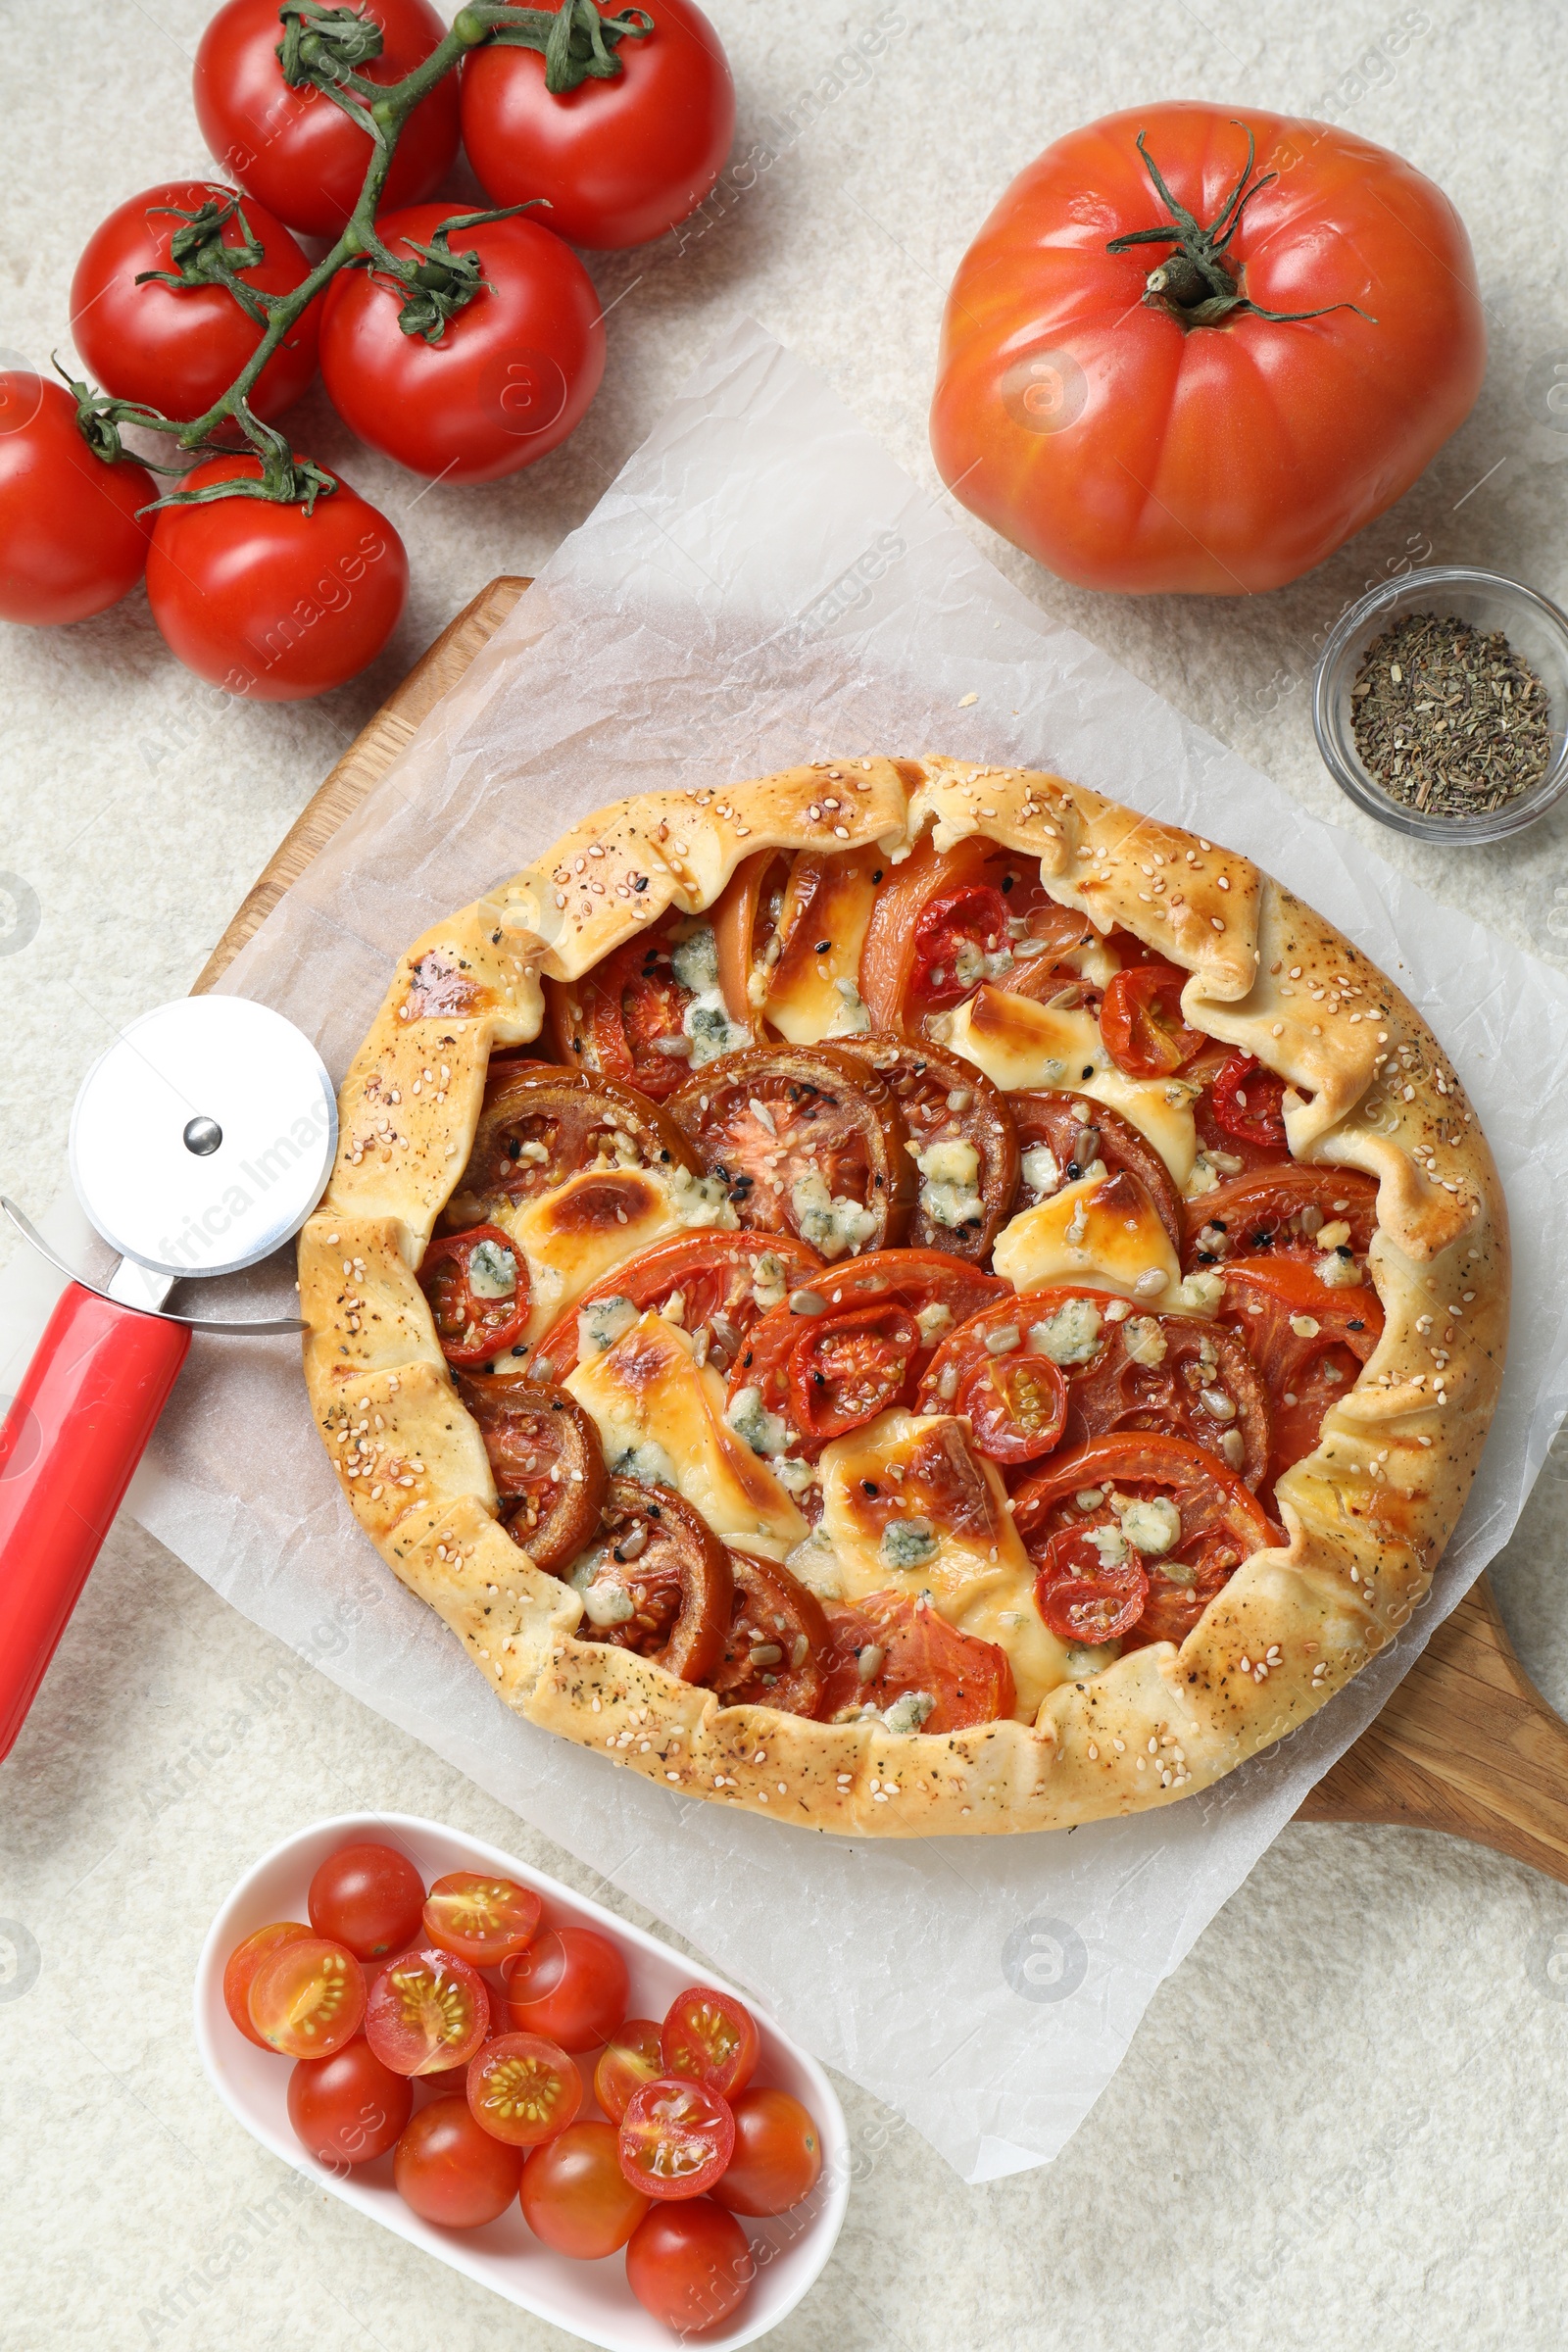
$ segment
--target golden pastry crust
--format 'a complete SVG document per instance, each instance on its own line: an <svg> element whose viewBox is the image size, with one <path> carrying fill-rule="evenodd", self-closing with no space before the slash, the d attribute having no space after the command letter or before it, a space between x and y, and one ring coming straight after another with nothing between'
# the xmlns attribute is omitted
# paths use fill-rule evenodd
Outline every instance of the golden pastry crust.
<svg viewBox="0 0 1568 2352"><path fill-rule="evenodd" d="M1407 1000L1344 936L1246 858L1046 773L957 762L856 758L820 762L713 793L640 796L586 818L547 859L428 933L407 954L342 1090L340 1150L328 1193L299 1245L306 1377L315 1413L356 1514L397 1575L440 1613L510 1706L664 1786L823 1831L902 1836L1051 1829L1167 1802L1209 1785L1305 1719L1388 1642L1423 1597L1473 1479L1501 1380L1508 1314L1508 1241L1502 1193L1485 1139L1443 1050ZM580 1596L534 1567L500 1527L485 1451L445 1368L415 1268L471 1145L490 1051L535 1038L542 1022L541 975L572 980L672 907L699 913L756 849L880 845L895 858L934 826L939 850L972 832L1040 858L1046 887L1106 930L1119 923L1190 972L1183 1007L1191 1024L1249 1053L1287 1081L1286 1127L1297 1159L1361 1169L1380 1181L1370 1266L1387 1317L1378 1349L1276 1493L1290 1543L1245 1560L1181 1647L1152 1643L1049 1694L1034 1725L1008 1719L955 1735L898 1734L876 1719L830 1725L717 1697L616 1646L579 1640Z"/></svg>

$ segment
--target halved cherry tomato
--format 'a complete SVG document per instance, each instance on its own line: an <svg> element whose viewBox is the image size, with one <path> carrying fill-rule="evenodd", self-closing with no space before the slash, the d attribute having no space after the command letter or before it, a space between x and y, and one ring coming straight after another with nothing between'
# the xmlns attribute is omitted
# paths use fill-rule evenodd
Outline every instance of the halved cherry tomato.
<svg viewBox="0 0 1568 2352"><path fill-rule="evenodd" d="M490 2023L489 1993L482 1980L467 1963L432 1945L410 1950L385 1965L372 1982L365 2013L365 2034L376 2055L395 2073L421 2077L466 2065L486 2038Z"/></svg>
<svg viewBox="0 0 1568 2352"><path fill-rule="evenodd" d="M543 1571L557 1574L580 1553L596 1529L609 1485L597 1427L566 1390L520 1368L458 1378L459 1396L479 1427L502 1506L501 1518L514 1540Z"/></svg>
<svg viewBox="0 0 1568 2352"><path fill-rule="evenodd" d="M664 2075L661 2026L652 2020L624 2019L611 2036L595 2067L594 2093L611 2121L617 2126L634 2091Z"/></svg>
<svg viewBox="0 0 1568 2352"><path fill-rule="evenodd" d="M414 2115L398 2141L394 2159L394 2183L407 2204L424 2219L449 2229L477 2228L500 2217L517 2195L523 2168L523 2151L498 2139L479 2126L462 2095L438 2097Z"/></svg>
<svg viewBox="0 0 1568 2352"><path fill-rule="evenodd" d="M726 2099L744 2089L755 2072L761 2046L754 2018L738 1999L711 1986L698 1985L683 1990L670 2005L661 2031L665 2076L692 2079Z"/></svg>
<svg viewBox="0 0 1568 2352"><path fill-rule="evenodd" d="M1289 1147L1281 1104L1286 1083L1247 1054L1230 1054L1207 1082L1206 1097L1215 1123L1226 1137L1286 1155Z"/></svg>
<svg viewBox="0 0 1568 2352"><path fill-rule="evenodd" d="M757 2262L743 2230L733 2216L706 2197L673 2204L655 2205L633 2232L626 2249L626 2280L642 2306L683 2339L699 2340L706 2331L715 2329L739 2308L756 2274Z"/></svg>
<svg viewBox="0 0 1568 2352"><path fill-rule="evenodd" d="M605 1540L576 1573L585 1591L604 1586L619 1587L631 1604L625 1616L599 1625L585 1615L578 1638L607 1642L657 1661L685 1682L704 1682L719 1660L731 1616L733 1578L727 1550L700 1513L669 1488L614 1477L601 1514Z"/></svg>
<svg viewBox="0 0 1568 2352"><path fill-rule="evenodd" d="M1083 1532L1066 1529L1048 1539L1037 1579L1036 1602L1049 1629L1065 1643L1097 1646L1118 1640L1133 1630L1144 1613L1149 1592L1149 1576L1134 1554L1117 1566L1107 1565Z"/></svg>
<svg viewBox="0 0 1568 2352"><path fill-rule="evenodd" d="M545 982L546 1003L554 1038L563 1062L636 1088L655 1101L662 1101L690 1078L695 1068L752 1037L754 1015L747 1000L725 1004L711 924L673 911L657 929L625 943L577 980ZM712 989L720 990L720 1007L703 1006L698 1001Z"/></svg>
<svg viewBox="0 0 1568 2352"><path fill-rule="evenodd" d="M373 2160L394 2144L411 2117L413 2096L410 2082L387 2069L360 2035L328 2057L296 2063L286 2091L289 2119L298 2139L316 2159L335 2172Z"/></svg>
<svg viewBox="0 0 1568 2352"><path fill-rule="evenodd" d="M525 1950L503 1964L511 2025L515 2032L546 2035L573 2053L589 2049L608 2039L624 2014L629 1982L625 1962L615 1944L596 1931L571 1926L543 1931Z"/></svg>
<svg viewBox="0 0 1568 2352"><path fill-rule="evenodd" d="M1317 1446L1323 1413L1347 1395L1382 1338L1385 1317L1381 1301L1371 1285L1339 1287L1323 1284L1313 1265L1298 1257L1274 1255L1224 1261L1225 1284L1224 1316L1242 1332L1267 1385L1272 1402L1273 1444L1268 1474L1271 1483Z"/></svg>
<svg viewBox="0 0 1568 2352"><path fill-rule="evenodd" d="M1040 1319L1034 1295L991 1305L942 1342L932 1358L920 1387L918 1409L931 1413L950 1412L968 1418L977 1449L991 1459L1013 1464L1034 1459L1053 1450L1061 1438L1067 1414L1067 1382L1058 1364L1029 1344L1028 1334Z"/></svg>
<svg viewBox="0 0 1568 2352"><path fill-rule="evenodd" d="M471 1229L508 1203L519 1206L571 1176L601 1165L609 1172L626 1165L662 1169L683 1166L696 1174L701 1166L682 1135L647 1096L601 1076L541 1062L508 1068L487 1091L469 1157L440 1223L444 1232Z"/></svg>
<svg viewBox="0 0 1568 2352"><path fill-rule="evenodd" d="M710 1685L728 1705L760 1704L804 1716L815 1716L820 1701L829 1626L819 1601L784 1565L732 1549L730 1553L734 1590L732 1616L722 1657L710 1678Z"/></svg>
<svg viewBox="0 0 1568 2352"><path fill-rule="evenodd" d="M429 1302L439 1344L448 1362L456 1366L477 1366L510 1349L527 1328L531 1295L526 1259L507 1232L492 1224L479 1224L462 1233L431 1241L416 1277Z"/></svg>
<svg viewBox="0 0 1568 2352"><path fill-rule="evenodd" d="M755 1048L729 1056L689 1078L668 1106L709 1171L724 1180L741 1225L754 1230L795 1233L830 1260L902 1241L914 1205L915 1178L904 1120L885 1087L873 1099L862 1062L836 1046Z"/></svg>
<svg viewBox="0 0 1568 2352"><path fill-rule="evenodd" d="M627 2182L619 2165L617 2132L612 2125L593 2120L571 2124L564 2132L530 2154L524 2165L519 2192L522 2212L535 2236L555 2251L579 2261L600 2260L622 2247L652 2207L652 2200Z"/></svg>
<svg viewBox="0 0 1568 2352"><path fill-rule="evenodd" d="M319 1865L309 1887L308 1905L315 1934L343 1944L363 1962L402 1950L417 1933L425 1894L421 1877L408 1857L386 1843L365 1842L340 1847Z"/></svg>
<svg viewBox="0 0 1568 2352"><path fill-rule="evenodd" d="M1106 1106L1070 1092L1020 1091L1007 1097L1020 1148L1020 1185L1015 1206L1021 1210L1085 1175L1098 1159L1110 1174L1126 1173L1136 1176L1148 1193L1178 1252L1183 1243L1183 1200L1160 1155L1129 1121ZM1024 1163L1023 1156L1044 1147L1049 1159ZM1043 1191L1030 1180L1040 1174L1049 1179Z"/></svg>
<svg viewBox="0 0 1568 2352"><path fill-rule="evenodd" d="M494 2137L516 2147L540 2145L569 2126L581 2105L583 2086L580 2072L569 2056L556 2042L536 2034L512 2032L486 2041L469 2062L466 2075L466 2098L475 2121Z"/></svg>
<svg viewBox="0 0 1568 2352"><path fill-rule="evenodd" d="M367 2007L365 1978L358 1959L341 1944L312 1936L281 1943L261 1959L253 1974L248 1994L248 2010L253 2027L266 2047L293 2059L327 2057L357 2034Z"/></svg>
<svg viewBox="0 0 1568 2352"><path fill-rule="evenodd" d="M1118 972L1106 986L1098 1014L1102 1039L1114 1063L1128 1075L1150 1078L1176 1073L1204 1046L1204 1035L1189 1026L1182 1015L1180 1000L1188 975L1174 966L1151 961Z"/></svg>
<svg viewBox="0 0 1568 2352"><path fill-rule="evenodd" d="M753 2085L731 2101L737 2140L729 2167L710 2192L715 2202L731 2212L752 2217L765 2217L783 2213L800 2203L815 2185L823 2166L820 2134L812 2117L800 2101L781 2088Z"/></svg>
<svg viewBox="0 0 1568 2352"><path fill-rule="evenodd" d="M281 1946L313 1937L313 1927L301 1922L278 1922L257 1930L232 1950L225 1964L222 1988L225 2007L231 2020L244 2036L258 2047L270 2048L251 2021L248 2004L250 1986L260 1965Z"/></svg>
<svg viewBox="0 0 1568 2352"><path fill-rule="evenodd" d="M722 2175L733 2151L736 2128L725 2097L699 2081L666 2077L642 2087L630 2098L619 2127L618 2147L622 2175L633 2187L656 2199L682 2199L701 2195Z"/></svg>
<svg viewBox="0 0 1568 2352"><path fill-rule="evenodd" d="M537 1892L511 1880L463 1871L435 1879L421 1912L424 1932L434 1945L477 1969L496 1965L525 1948L537 1931L543 1910Z"/></svg>
<svg viewBox="0 0 1568 2352"><path fill-rule="evenodd" d="M1356 1171L1286 1162L1234 1177L1185 1204L1187 1265L1209 1266L1233 1256L1257 1253L1313 1257L1321 1252L1319 1233L1342 1222L1349 1226L1348 1247L1355 1257L1364 1259L1377 1226L1377 1182Z"/></svg>
<svg viewBox="0 0 1568 2352"><path fill-rule="evenodd" d="M547 1361L557 1382L565 1380L578 1363L579 1318L584 1308L612 1298L626 1298L639 1312L666 1310L680 1295L679 1323L700 1342L703 1331L710 1333L705 1359L722 1373L728 1370L749 1332L765 1310L758 1297L759 1287L775 1295L809 1283L824 1270L819 1254L793 1235L705 1230L674 1235L630 1258L586 1291L539 1343L534 1366Z"/></svg>
<svg viewBox="0 0 1568 2352"><path fill-rule="evenodd" d="M1014 899L1012 883L1029 873L1030 863L974 835L940 856L929 833L883 884L868 926L861 961L860 993L877 1031L920 1033L925 1016L959 1003L985 979L998 979L1013 965L1010 916L1023 901Z"/></svg>
<svg viewBox="0 0 1568 2352"><path fill-rule="evenodd" d="M1012 1715L1016 1702L1010 1663L1003 1648L951 1627L925 1600L893 1591L870 1594L851 1607L828 1610L830 1641L819 1719L828 1722L854 1720L868 1709L882 1713L899 1698L918 1692L936 1701L919 1728L933 1734L959 1730Z"/></svg>
<svg viewBox="0 0 1568 2352"><path fill-rule="evenodd" d="M995 985L1004 992L1047 1002L1070 987L1087 1009L1098 1010L1101 990L1087 977L1090 971L1104 973L1106 944L1088 916L1081 911L1054 904L1040 891L1040 903L1027 911L1023 935L1013 939L1014 965L998 975ZM1009 899L1009 914L1019 912Z"/></svg>
<svg viewBox="0 0 1568 2352"><path fill-rule="evenodd" d="M797 1334L790 1351L788 1374L792 1418L807 1446L818 1450L823 1445L869 1420L904 1396L908 1386L910 1368L920 1346L919 1328L907 1309L895 1301L853 1307L810 1318L796 1318Z"/></svg>
<svg viewBox="0 0 1568 2352"><path fill-rule="evenodd" d="M907 1236L910 1248L940 1250L976 1263L983 1262L1012 1207L1018 1177L1018 1144L1006 1099L978 1068L931 1044L869 1036L837 1041L840 1048L865 1060L894 1095L908 1131L908 1149L923 1155L937 1146L955 1142L974 1152L977 1168L970 1188L922 1182ZM971 1189L980 1203L976 1217L956 1219L950 1214L956 1190Z"/></svg>

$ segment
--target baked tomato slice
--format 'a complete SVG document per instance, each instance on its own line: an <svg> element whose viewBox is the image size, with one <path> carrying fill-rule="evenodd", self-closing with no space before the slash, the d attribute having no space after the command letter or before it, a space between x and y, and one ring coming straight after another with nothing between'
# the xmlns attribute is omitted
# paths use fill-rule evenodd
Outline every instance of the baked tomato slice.
<svg viewBox="0 0 1568 2352"><path fill-rule="evenodd" d="M1038 892L1038 865L976 835L939 855L929 833L883 883L868 924L861 958L860 994L877 1032L922 1034L925 1019L958 1004L985 980L998 980L1014 966L1013 939L1025 932L1031 890Z"/></svg>
<svg viewBox="0 0 1568 2352"><path fill-rule="evenodd" d="M656 930L626 942L577 981L544 981L547 1014L562 1062L632 1086L657 1102L670 1096L700 1066L745 1046L753 1036L754 1016L745 997L726 1002L713 924L710 918L672 913Z"/></svg>
<svg viewBox="0 0 1568 2352"><path fill-rule="evenodd" d="M1377 1225L1377 1182L1359 1172L1283 1162L1234 1177L1185 1204L1187 1269L1213 1265L1231 1257L1265 1253L1314 1258L1326 1249L1348 1249L1352 1257L1363 1263Z"/></svg>
<svg viewBox="0 0 1568 2352"><path fill-rule="evenodd" d="M652 1310L676 1321L696 1339L699 1358L727 1373L759 1318L794 1290L812 1281L824 1271L820 1255L793 1234L708 1231L672 1236L624 1262L585 1292L540 1342L533 1364L536 1372L546 1363L554 1380L564 1381L579 1362L580 1316L590 1309L615 1299L626 1299L638 1314Z"/></svg>
<svg viewBox="0 0 1568 2352"><path fill-rule="evenodd" d="M1016 1703L1011 1666L1003 1648L953 1628L925 1599L891 1591L869 1594L852 1606L827 1611L830 1636L819 1719L828 1722L850 1722L868 1714L880 1714L902 1728L939 1735L1012 1716Z"/></svg>
<svg viewBox="0 0 1568 2352"><path fill-rule="evenodd" d="M502 1524L539 1569L560 1573L592 1539L609 1487L598 1429L579 1403L563 1388L520 1369L458 1377L459 1396L479 1426L500 1500Z"/></svg>
<svg viewBox="0 0 1568 2352"><path fill-rule="evenodd" d="M1068 1389L1063 1369L1030 1339L1045 1327L1035 1319L1035 1297L1027 1295L990 1305L944 1341L933 1356L920 1385L916 1409L930 1413L952 1413L968 1418L977 1450L1000 1463L1016 1464L1035 1459L1054 1449L1066 1424Z"/></svg>
<svg viewBox="0 0 1568 2352"><path fill-rule="evenodd" d="M1116 1066L1128 1075L1146 1079L1174 1074L1196 1055L1208 1041L1184 1021L1180 999L1189 974L1169 964L1148 960L1120 971L1107 983L1100 1007L1099 1018L1102 1040Z"/></svg>
<svg viewBox="0 0 1568 2352"><path fill-rule="evenodd" d="M755 1043L760 1035L755 1013L765 998L768 975L779 957L777 939L790 880L793 860L791 852L768 848L741 861L710 914L716 945L720 987L726 1005L738 1021L744 1006Z"/></svg>
<svg viewBox="0 0 1568 2352"><path fill-rule="evenodd" d="M586 1601L578 1638L609 1642L657 1661L685 1682L706 1682L720 1661L732 1615L733 1576L728 1551L703 1517L672 1489L612 1477L602 1514L602 1538L579 1563L571 1580Z"/></svg>
<svg viewBox="0 0 1568 2352"><path fill-rule="evenodd" d="M1006 1099L977 1067L930 1044L870 1036L839 1041L841 1050L854 1054L892 1092L908 1132L906 1145L921 1179L907 1238L910 1248L939 1250L976 1263L983 1262L1012 1207L1018 1180L1018 1144Z"/></svg>
<svg viewBox="0 0 1568 2352"><path fill-rule="evenodd" d="M1018 1488L1013 1497L1015 1525L1038 1570L1035 1601L1051 1624L1050 1596L1054 1586L1102 1583L1109 1592L1123 1592L1141 1574L1148 1586L1136 1618L1115 1637L1127 1647L1161 1640L1183 1641L1241 1561L1278 1539L1262 1507L1243 1481L1202 1448L1171 1436L1137 1434L1101 1438L1056 1457ZM1086 1597L1074 1592L1070 1603L1087 1608Z"/></svg>
<svg viewBox="0 0 1568 2352"><path fill-rule="evenodd" d="M510 1236L497 1226L483 1222L461 1233L431 1240L416 1277L429 1303L439 1345L449 1364L474 1367L510 1350L526 1329L532 1298L526 1260Z"/></svg>
<svg viewBox="0 0 1568 2352"><path fill-rule="evenodd" d="M489 1080L468 1161L440 1222L443 1232L468 1229L507 1205L519 1206L576 1174L601 1166L612 1172L628 1167L699 1170L696 1158L680 1133L646 1095L609 1079L545 1063L517 1062Z"/></svg>
<svg viewBox="0 0 1568 2352"><path fill-rule="evenodd" d="M825 1276L792 1294L789 1303L796 1316L815 1316L853 1306L892 1299L909 1308L919 1328L921 1345L911 1369L917 1379L942 1337L995 1300L1013 1296L1010 1284L948 1253L910 1249L871 1252L846 1266L826 1270ZM738 1376L758 1370L755 1346L747 1344L731 1376L731 1393L746 1383Z"/></svg>
<svg viewBox="0 0 1568 2352"><path fill-rule="evenodd" d="M786 1448L810 1461L829 1443L913 1394L914 1368L923 1347L919 1325L906 1304L894 1298L867 1298L863 1303L830 1306L820 1289L806 1289L762 1318L751 1334L729 1378L730 1420L738 1427L754 1394L762 1413L775 1416L785 1425Z"/></svg>
<svg viewBox="0 0 1568 2352"><path fill-rule="evenodd" d="M1260 1153L1275 1161L1289 1158L1289 1149L1282 1108L1285 1082L1249 1054L1237 1053L1227 1054L1214 1068L1190 1074L1204 1076L1203 1092L1195 1106L1195 1120L1205 1145L1212 1136L1220 1150L1247 1153L1249 1167L1258 1165Z"/></svg>
<svg viewBox="0 0 1568 2352"><path fill-rule="evenodd" d="M906 1230L914 1202L915 1171L906 1151L907 1131L891 1093L867 1087L864 1064L839 1048L777 1046L748 1050L691 1076L668 1106L707 1170L726 1183L739 1222L749 1230L796 1235L830 1260L899 1243Z"/></svg>
<svg viewBox="0 0 1568 2352"><path fill-rule="evenodd" d="M1268 1388L1272 1403L1273 1445L1268 1473L1271 1483L1317 1446L1323 1414L1351 1388L1383 1336L1384 1311L1376 1291L1368 1284L1325 1285L1313 1264L1295 1257L1271 1255L1225 1262L1224 1317L1243 1333ZM1354 1265L1334 1252L1333 1260L1353 1275Z"/></svg>
<svg viewBox="0 0 1568 2352"><path fill-rule="evenodd" d="M1134 1175L1147 1191L1179 1254L1184 1241L1184 1204L1162 1157L1132 1124L1118 1113L1083 1096L1047 1090L1026 1090L1006 1097L1020 1151L1020 1174L1014 1208L1021 1211L1084 1177L1098 1160L1109 1174Z"/></svg>
<svg viewBox="0 0 1568 2352"><path fill-rule="evenodd" d="M803 1716L814 1716L820 1701L828 1638L827 1620L820 1601L784 1565L732 1549L730 1555L734 1587L731 1620L720 1660L708 1681L726 1705L760 1704Z"/></svg>

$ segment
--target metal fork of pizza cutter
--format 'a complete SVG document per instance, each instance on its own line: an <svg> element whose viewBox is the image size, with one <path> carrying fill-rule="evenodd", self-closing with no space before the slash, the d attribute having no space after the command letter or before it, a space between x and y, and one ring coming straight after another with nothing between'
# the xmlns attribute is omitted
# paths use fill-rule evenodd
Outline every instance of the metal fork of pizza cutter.
<svg viewBox="0 0 1568 2352"><path fill-rule="evenodd" d="M0 1758L9 1752L197 1331L248 1337L301 1332L298 1318L228 1321L168 1311L165 1302L176 1281L218 1278L257 1264L298 1232L322 1192L337 1144L334 1089L313 1045L281 1015L240 997L202 996L176 1001L135 1020L90 1070L74 1102L69 1145L74 1185L84 1213L121 1261L102 1291L62 1260L9 1200L0 1204L28 1241L69 1279L0 1430Z"/></svg>

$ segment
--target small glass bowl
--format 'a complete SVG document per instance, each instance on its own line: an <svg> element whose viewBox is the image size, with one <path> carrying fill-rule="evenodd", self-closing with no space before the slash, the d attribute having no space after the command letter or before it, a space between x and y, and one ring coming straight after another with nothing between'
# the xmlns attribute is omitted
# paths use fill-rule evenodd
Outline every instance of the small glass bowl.
<svg viewBox="0 0 1568 2352"><path fill-rule="evenodd" d="M1504 839L1532 825L1568 791L1568 615L1529 587L1498 574L1464 565L1415 569L1376 587L1346 612L1329 638L1315 671L1313 724L1319 750L1338 785L1355 804L1382 822L1408 835L1452 845L1477 845ZM1534 785L1490 813L1459 816L1427 813L1401 804L1380 785L1362 762L1354 742L1351 692L1368 644L1412 611L1457 617L1484 632L1499 631L1540 679L1547 694L1551 752L1547 769Z"/></svg>

